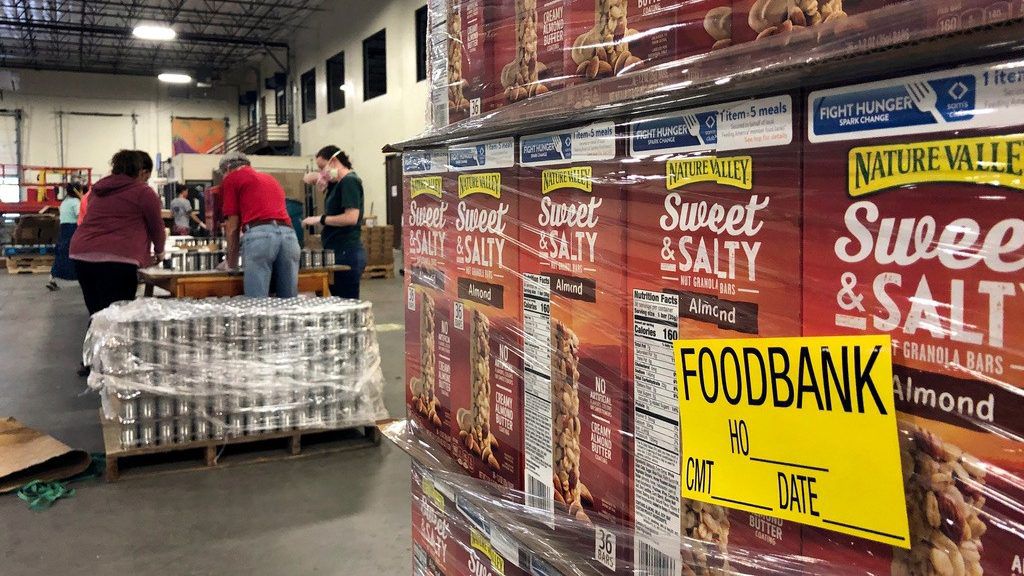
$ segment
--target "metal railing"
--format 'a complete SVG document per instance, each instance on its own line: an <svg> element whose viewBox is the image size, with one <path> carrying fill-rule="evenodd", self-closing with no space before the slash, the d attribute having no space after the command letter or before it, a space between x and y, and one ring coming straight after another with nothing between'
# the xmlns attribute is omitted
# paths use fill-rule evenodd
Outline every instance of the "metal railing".
<svg viewBox="0 0 1024 576"><path fill-rule="evenodd" d="M291 122L279 125L275 122L269 122L267 116L262 116L257 123L241 129L233 136L220 145L207 152L211 154L221 154L233 151L242 151L248 153L264 148L271 148L291 146L293 142L291 126Z"/></svg>

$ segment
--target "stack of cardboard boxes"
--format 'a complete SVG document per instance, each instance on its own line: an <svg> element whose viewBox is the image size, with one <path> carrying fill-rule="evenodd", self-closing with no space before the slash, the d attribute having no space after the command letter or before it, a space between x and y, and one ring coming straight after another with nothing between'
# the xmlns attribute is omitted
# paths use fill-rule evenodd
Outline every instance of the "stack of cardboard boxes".
<svg viewBox="0 0 1024 576"><path fill-rule="evenodd" d="M394 260L394 228L390 225L383 226L363 226L361 234L363 245L367 255L367 266L389 266L393 264Z"/></svg>
<svg viewBox="0 0 1024 576"><path fill-rule="evenodd" d="M911 575L1013 573L1024 495L1023 334L1008 319L1023 313L1024 229L1016 195L1024 176L1022 108L1011 96L1021 78L1005 61L853 86L781 94L625 121L590 124L510 139L462 145L431 153L436 163L407 182L406 252L418 256L408 280L409 410L467 473L508 488L508 497L532 508L522 521L592 573L721 574L752 569L758 558L813 559L825 567ZM893 341L894 381L911 541L907 550L730 508L680 498L680 465L684 458L671 342L675 339L889 333ZM559 534L566 521L575 522L570 536Z"/></svg>

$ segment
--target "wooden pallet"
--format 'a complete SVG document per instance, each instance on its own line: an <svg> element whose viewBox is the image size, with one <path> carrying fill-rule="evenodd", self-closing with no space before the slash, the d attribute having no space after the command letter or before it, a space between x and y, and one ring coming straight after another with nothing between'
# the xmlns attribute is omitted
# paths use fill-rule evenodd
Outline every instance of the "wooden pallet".
<svg viewBox="0 0 1024 576"><path fill-rule="evenodd" d="M151 475L231 466L292 459L379 446L382 439L377 426L367 426L343 429L320 429L281 431L216 440L197 441L186 444L158 445L127 449L122 448L120 442L120 425L115 421L105 419L100 415L106 456L106 482L114 482L124 477Z"/></svg>
<svg viewBox="0 0 1024 576"><path fill-rule="evenodd" d="M54 256L48 255L33 255L29 256L21 255L6 256L6 266L9 274L47 274L51 271L54 260Z"/></svg>
<svg viewBox="0 0 1024 576"><path fill-rule="evenodd" d="M394 265L393 264L366 266L362 275L362 279L389 279L394 278Z"/></svg>

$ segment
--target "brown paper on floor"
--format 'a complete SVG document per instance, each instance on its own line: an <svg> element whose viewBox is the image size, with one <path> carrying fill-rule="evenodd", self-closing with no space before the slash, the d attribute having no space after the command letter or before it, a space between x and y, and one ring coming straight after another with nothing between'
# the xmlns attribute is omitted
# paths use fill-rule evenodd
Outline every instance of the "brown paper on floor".
<svg viewBox="0 0 1024 576"><path fill-rule="evenodd" d="M79 474L87 469L91 462L91 457L86 451L73 449L53 438L40 432L27 427L13 418L2 418L0 422L0 493L12 491L34 480L50 481L65 479Z"/></svg>

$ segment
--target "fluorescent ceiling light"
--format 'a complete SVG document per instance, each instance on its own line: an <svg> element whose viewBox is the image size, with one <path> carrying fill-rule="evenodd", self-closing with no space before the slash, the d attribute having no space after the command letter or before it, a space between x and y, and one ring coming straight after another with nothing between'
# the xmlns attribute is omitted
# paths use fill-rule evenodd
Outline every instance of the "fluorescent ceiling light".
<svg viewBox="0 0 1024 576"><path fill-rule="evenodd" d="M168 83L183 84L191 83L192 79L188 74L174 73L162 73L157 76L160 81Z"/></svg>
<svg viewBox="0 0 1024 576"><path fill-rule="evenodd" d="M175 39L177 35L173 29L165 25L138 25L133 30L133 35L138 38L148 40L166 41Z"/></svg>

